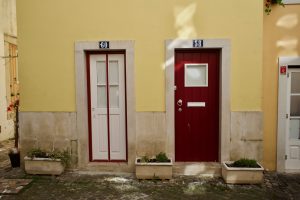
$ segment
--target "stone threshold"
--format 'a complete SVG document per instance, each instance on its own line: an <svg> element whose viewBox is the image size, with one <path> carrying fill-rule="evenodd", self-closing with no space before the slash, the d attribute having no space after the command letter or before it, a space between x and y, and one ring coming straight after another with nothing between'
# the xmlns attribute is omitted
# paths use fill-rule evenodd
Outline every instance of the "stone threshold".
<svg viewBox="0 0 300 200"><path fill-rule="evenodd" d="M175 162L173 165L173 175L178 175L197 176L212 176L217 177L221 176L221 163L215 162Z"/></svg>

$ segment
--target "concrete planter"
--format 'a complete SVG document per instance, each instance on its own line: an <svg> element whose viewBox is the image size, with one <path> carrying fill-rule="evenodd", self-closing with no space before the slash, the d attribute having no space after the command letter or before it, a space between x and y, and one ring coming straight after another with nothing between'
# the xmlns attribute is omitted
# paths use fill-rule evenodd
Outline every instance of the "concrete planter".
<svg viewBox="0 0 300 200"><path fill-rule="evenodd" d="M257 164L261 167L257 168L248 168L228 167L225 163L230 164L234 162L223 162L222 165L222 176L223 178L226 183L235 184L257 184L262 183L263 179L263 173L264 169L258 162Z"/></svg>
<svg viewBox="0 0 300 200"><path fill-rule="evenodd" d="M60 159L41 158L31 158L26 156L24 159L25 163L25 169L26 173L31 174L40 174L55 175L59 175L63 173L64 169L65 168Z"/></svg>
<svg viewBox="0 0 300 200"><path fill-rule="evenodd" d="M166 163L156 163L158 162L152 163L139 163L138 160L140 158L137 158L135 163L136 167L136 175L137 179L171 179L172 177L172 164L173 166L172 159L170 162Z"/></svg>

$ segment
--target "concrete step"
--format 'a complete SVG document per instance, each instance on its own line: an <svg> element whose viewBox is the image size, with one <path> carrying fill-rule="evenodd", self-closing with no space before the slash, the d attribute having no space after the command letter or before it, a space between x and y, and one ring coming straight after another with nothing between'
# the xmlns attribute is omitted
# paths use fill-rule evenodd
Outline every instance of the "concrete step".
<svg viewBox="0 0 300 200"><path fill-rule="evenodd" d="M175 176L178 175L182 175L201 176L207 176L205 175L212 176L221 176L221 164L216 162L175 162L173 165L173 173Z"/></svg>

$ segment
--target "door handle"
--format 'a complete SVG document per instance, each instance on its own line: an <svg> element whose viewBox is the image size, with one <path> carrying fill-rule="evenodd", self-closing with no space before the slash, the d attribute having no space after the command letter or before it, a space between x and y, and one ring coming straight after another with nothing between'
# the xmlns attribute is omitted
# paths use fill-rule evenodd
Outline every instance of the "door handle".
<svg viewBox="0 0 300 200"><path fill-rule="evenodd" d="M180 98L177 102L178 107L179 106L182 106L182 100Z"/></svg>

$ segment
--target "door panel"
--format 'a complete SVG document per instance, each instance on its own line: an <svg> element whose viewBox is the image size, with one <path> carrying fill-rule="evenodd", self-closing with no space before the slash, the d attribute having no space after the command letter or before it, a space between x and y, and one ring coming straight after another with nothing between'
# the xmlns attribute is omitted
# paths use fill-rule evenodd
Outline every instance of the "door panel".
<svg viewBox="0 0 300 200"><path fill-rule="evenodd" d="M286 141L287 141L286 146L286 157L287 155L286 164L286 169L300 169L300 86L299 88L300 82L300 69L289 69L288 87L287 90L288 91L287 100L288 104L287 105L287 110L289 114L289 118L287 120L288 127Z"/></svg>
<svg viewBox="0 0 300 200"><path fill-rule="evenodd" d="M124 54L92 54L90 57L90 72L91 118L92 134L91 132L92 150L92 160L101 160L105 161L120 160L126 160L126 123L125 96L125 75Z"/></svg>
<svg viewBox="0 0 300 200"><path fill-rule="evenodd" d="M125 114L125 77L124 56L119 54L114 55L108 55L109 65L108 64L109 74L109 102L110 118L109 116L110 122L110 160L126 160L126 147Z"/></svg>
<svg viewBox="0 0 300 200"><path fill-rule="evenodd" d="M107 116L107 105L106 82L106 55L90 55L90 72L91 102L91 106L92 114L91 112L92 126L92 145L93 151L92 153L93 159L102 160L108 160L108 146L107 139L108 141Z"/></svg>
<svg viewBox="0 0 300 200"><path fill-rule="evenodd" d="M219 50L211 49L200 49L198 50L176 50L175 55L175 83L176 87L175 96L175 161L218 161L219 131Z"/></svg>

